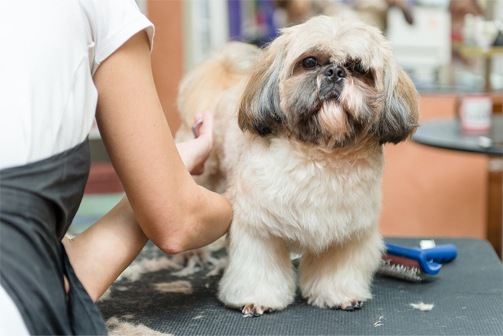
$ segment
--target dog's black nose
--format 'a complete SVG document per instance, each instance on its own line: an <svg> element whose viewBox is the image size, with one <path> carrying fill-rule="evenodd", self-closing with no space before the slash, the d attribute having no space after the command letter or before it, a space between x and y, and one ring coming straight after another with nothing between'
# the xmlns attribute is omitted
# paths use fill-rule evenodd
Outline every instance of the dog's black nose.
<svg viewBox="0 0 503 336"><path fill-rule="evenodd" d="M338 81L347 76L347 75L344 69L340 67L329 66L324 72L324 75L328 78L333 81Z"/></svg>

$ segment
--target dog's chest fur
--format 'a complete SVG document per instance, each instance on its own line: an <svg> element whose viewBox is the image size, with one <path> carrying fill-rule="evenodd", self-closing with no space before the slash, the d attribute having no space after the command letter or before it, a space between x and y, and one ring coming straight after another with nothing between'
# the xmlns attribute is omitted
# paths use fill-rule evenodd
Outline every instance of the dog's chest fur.
<svg viewBox="0 0 503 336"><path fill-rule="evenodd" d="M283 238L287 244L302 250L321 251L330 245L343 243L351 239L357 239L359 233L377 224L380 209L381 193L381 178L384 162L381 146L346 152L327 153L311 145L307 145L285 138L262 139L234 130L228 134L235 140L226 142L226 167L234 167L227 173L228 195L233 203L235 219L232 225L242 225L261 235L272 235Z"/></svg>

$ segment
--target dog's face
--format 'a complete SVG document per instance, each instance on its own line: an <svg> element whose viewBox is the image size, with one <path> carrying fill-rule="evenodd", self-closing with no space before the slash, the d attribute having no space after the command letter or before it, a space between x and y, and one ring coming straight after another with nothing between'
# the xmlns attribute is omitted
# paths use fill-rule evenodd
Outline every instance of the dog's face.
<svg viewBox="0 0 503 336"><path fill-rule="evenodd" d="M419 108L417 92L408 76L396 63L388 43L377 29L355 20L342 20L334 17L318 16L303 24L282 30L283 34L272 42L253 68L241 101L239 112L239 125L243 131L249 131L264 137L281 133L293 136L301 141L329 147L341 147L370 137L382 144L389 142L396 144L411 135L417 126Z"/></svg>

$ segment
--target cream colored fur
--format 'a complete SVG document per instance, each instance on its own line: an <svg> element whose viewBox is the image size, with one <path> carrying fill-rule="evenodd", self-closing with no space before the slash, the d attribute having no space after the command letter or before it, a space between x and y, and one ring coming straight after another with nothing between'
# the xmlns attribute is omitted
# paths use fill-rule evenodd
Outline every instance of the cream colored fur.
<svg viewBox="0 0 503 336"><path fill-rule="evenodd" d="M268 140L241 132L234 122L226 137L224 166L229 168L227 194L233 205L234 217L230 231L228 248L229 264L220 283L219 298L227 305L238 308L250 303L279 310L293 302L296 282L288 251L292 249L303 253L300 270L301 275L299 284L304 297L312 304L321 307L335 307L342 304L348 305L352 301L363 301L371 297L369 287L372 276L378 265L383 247L377 228L381 197L380 184L384 162L381 147L374 145L363 153L341 150L337 153L326 153L316 148L283 138Z"/></svg>
<svg viewBox="0 0 503 336"><path fill-rule="evenodd" d="M207 60L190 71L183 79L180 85L178 99L178 107L182 121L179 129L175 136L175 142L187 141L194 138L191 128L194 123L194 113L209 110L213 110L216 125L220 120L226 119L227 111L215 110L215 105L224 91L242 82L247 75L250 68L261 53L260 49L254 46L237 42L229 42L224 48ZM223 192L225 178L222 174L220 161L222 152L217 148L223 148L221 141L225 129L217 125L214 129L215 135L215 142L214 147L218 150L213 150L205 165L205 173L203 177L195 176L196 182L214 191Z"/></svg>
<svg viewBox="0 0 503 336"><path fill-rule="evenodd" d="M191 111L184 109L185 101L212 101L203 108L210 108L215 114L214 148L203 175L197 178L197 182L218 191L225 181L228 197L233 205L234 217L228 236L229 262L219 286L219 299L228 306L238 308L245 306L243 313L259 315L268 309L281 310L293 302L297 280L291 263L289 251L294 250L302 254L299 284L303 295L310 304L324 308L346 307L371 298L370 285L381 258L383 243L377 228L381 204L381 177L384 169L383 142L399 142L411 133L410 126L417 121L417 92L394 60L388 45L377 30L353 21L341 21L335 18L317 17L300 26L289 28L262 54L253 50L251 55L260 57L246 75L241 72L241 82L227 91L222 87L217 102L207 98L218 93L198 90L189 83L209 87L212 83L208 77L218 59L213 57L182 81L179 106L185 123L176 136L180 139L190 138ZM349 78L338 102L325 102L320 109L320 127L324 132L319 141L307 141L296 136L293 120L297 112L289 103L293 90L304 83L309 73L297 70L296 64L311 53L329 54L333 63L349 58L359 58L365 67L374 69L375 85L367 85L356 77ZM253 130L253 124L264 116L255 113L254 109L264 103L257 95L277 87L284 116L277 131L262 135ZM366 107L373 111L364 130L357 134L348 125L349 113L358 120ZM406 128L406 134L389 138L382 129L396 129ZM247 45L233 43L223 54L234 48L251 51ZM372 93L378 97L371 107L366 100ZM270 84L277 69L277 86ZM407 119L407 128L401 124L400 118ZM390 111L394 111L392 121L388 120ZM222 67L224 74L232 68Z"/></svg>

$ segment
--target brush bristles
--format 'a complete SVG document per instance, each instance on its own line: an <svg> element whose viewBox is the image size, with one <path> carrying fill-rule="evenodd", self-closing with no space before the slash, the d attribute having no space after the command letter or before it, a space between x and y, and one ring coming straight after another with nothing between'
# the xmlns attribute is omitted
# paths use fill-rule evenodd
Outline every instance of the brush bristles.
<svg viewBox="0 0 503 336"><path fill-rule="evenodd" d="M378 269L377 274L384 276L386 276L404 280L412 282L420 282L424 280L424 276L420 270L414 267L410 267L399 264L393 264L388 260L382 260Z"/></svg>

